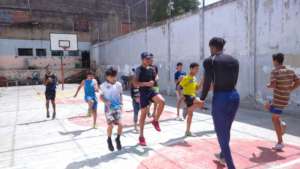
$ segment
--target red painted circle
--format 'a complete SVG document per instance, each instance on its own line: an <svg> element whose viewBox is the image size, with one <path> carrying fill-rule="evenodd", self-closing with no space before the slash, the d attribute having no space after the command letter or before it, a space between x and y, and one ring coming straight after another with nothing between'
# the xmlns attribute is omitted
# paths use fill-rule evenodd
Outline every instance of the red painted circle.
<svg viewBox="0 0 300 169"><path fill-rule="evenodd" d="M217 143L216 139L204 139L196 138L190 140L170 145L164 148L159 150L153 155L143 160L138 167L138 169L217 169L221 169L226 168L221 165L215 160L214 153L219 152L219 147ZM296 160L300 158L300 147L290 145L286 145L282 152L277 152L271 149L274 144L271 142L259 140L231 140L231 148L235 164L237 169L243 169L247 168L256 169L264 169L288 163L288 162ZM300 169L300 163L295 163L285 168Z"/></svg>

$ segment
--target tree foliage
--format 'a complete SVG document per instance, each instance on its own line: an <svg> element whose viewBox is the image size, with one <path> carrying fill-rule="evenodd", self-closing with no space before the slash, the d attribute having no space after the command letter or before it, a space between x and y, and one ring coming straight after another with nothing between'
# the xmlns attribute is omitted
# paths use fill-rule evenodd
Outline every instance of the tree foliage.
<svg viewBox="0 0 300 169"><path fill-rule="evenodd" d="M151 18L152 22L156 22L167 19L168 18L172 16L177 16L198 8L199 4L199 0L173 0L174 4L173 6L173 10L170 10L170 8L169 4L170 0L152 0L151 3Z"/></svg>

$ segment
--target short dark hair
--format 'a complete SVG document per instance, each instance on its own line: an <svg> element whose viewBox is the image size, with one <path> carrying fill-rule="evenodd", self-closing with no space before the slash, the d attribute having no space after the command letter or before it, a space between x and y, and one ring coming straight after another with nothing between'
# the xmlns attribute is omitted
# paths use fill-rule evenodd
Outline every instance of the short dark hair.
<svg viewBox="0 0 300 169"><path fill-rule="evenodd" d="M275 61L279 63L279 64L283 64L284 60L284 54L282 53L277 53L272 55L273 61Z"/></svg>
<svg viewBox="0 0 300 169"><path fill-rule="evenodd" d="M90 70L86 72L86 76L90 75L94 75L92 71L90 71Z"/></svg>
<svg viewBox="0 0 300 169"><path fill-rule="evenodd" d="M105 71L106 78L108 76L114 77L117 76L118 71L114 68L113 67L111 67L109 68Z"/></svg>
<svg viewBox="0 0 300 169"><path fill-rule="evenodd" d="M226 43L226 42L223 38L217 37L212 38L209 42L209 46L211 47L214 47L220 50L222 50Z"/></svg>
<svg viewBox="0 0 300 169"><path fill-rule="evenodd" d="M192 69L196 67L199 67L199 64L195 62L194 62L190 64L190 69Z"/></svg>
<svg viewBox="0 0 300 169"><path fill-rule="evenodd" d="M183 63L182 62L178 62L177 64L177 68L179 66L183 66Z"/></svg>

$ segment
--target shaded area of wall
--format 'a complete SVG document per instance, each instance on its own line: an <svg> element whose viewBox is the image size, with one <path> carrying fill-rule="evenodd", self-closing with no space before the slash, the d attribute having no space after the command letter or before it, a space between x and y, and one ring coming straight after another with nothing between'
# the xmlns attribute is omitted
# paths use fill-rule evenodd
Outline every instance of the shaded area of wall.
<svg viewBox="0 0 300 169"><path fill-rule="evenodd" d="M225 53L231 54L240 61L241 68L237 87L241 94L242 101L250 107L254 106L271 95L271 91L265 88L272 66L271 55L276 52L283 52L287 54L287 64L299 74L300 63L300 57L299 32L295 31L300 27L300 2L291 0L226 0L209 6L204 9L204 16L201 8L197 13L187 14L167 21L158 26L149 27L114 39L103 43L95 44L92 48L92 57L96 63L102 68L113 65L118 68L121 74L128 74L131 68L140 64L140 58L139 56L142 51L149 51L153 53L160 72L160 86L163 92L170 94L174 93L173 73L175 72L175 64L181 60L185 65L186 72L189 64L194 61L202 63L204 57L210 56L208 45L209 40L216 35L226 39ZM299 110L297 103L300 99L300 91L298 90L293 93L290 109Z"/></svg>
<svg viewBox="0 0 300 169"><path fill-rule="evenodd" d="M3 77L4 77L9 80L18 80L20 84L21 83L33 77L33 74L38 74L41 81L43 79L46 72L46 70L44 69L38 69L32 70L24 69L20 69L18 70L0 70L0 76ZM70 77L73 77L77 75L77 74L81 74L82 72L86 72L86 69L68 69L68 68L64 70L64 74L66 80L67 79ZM61 80L61 73L60 69L51 69L52 72L55 73L59 80L60 82Z"/></svg>

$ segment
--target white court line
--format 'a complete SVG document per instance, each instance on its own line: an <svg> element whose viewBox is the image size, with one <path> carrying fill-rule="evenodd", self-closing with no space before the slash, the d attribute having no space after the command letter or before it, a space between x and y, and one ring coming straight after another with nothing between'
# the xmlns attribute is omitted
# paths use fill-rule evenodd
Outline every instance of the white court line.
<svg viewBox="0 0 300 169"><path fill-rule="evenodd" d="M276 166L268 168L269 169L284 169L288 167L291 167L292 165L300 163L300 158L293 160L286 163L280 164L276 164Z"/></svg>

